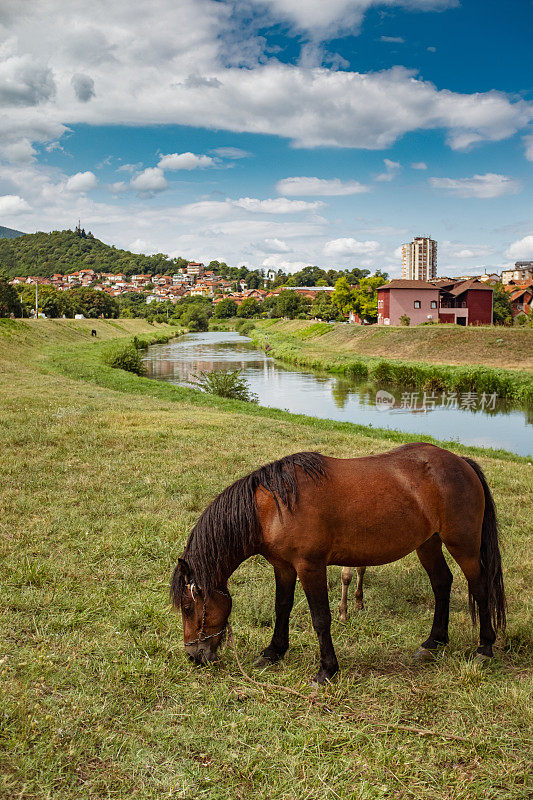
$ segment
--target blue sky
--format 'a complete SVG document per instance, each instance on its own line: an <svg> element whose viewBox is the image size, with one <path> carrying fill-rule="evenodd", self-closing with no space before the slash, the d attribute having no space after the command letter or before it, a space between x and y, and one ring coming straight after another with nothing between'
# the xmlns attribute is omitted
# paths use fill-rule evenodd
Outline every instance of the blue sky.
<svg viewBox="0 0 533 800"><path fill-rule="evenodd" d="M102 240L138 251L293 270L305 264L383 268L393 275L400 274L399 244L425 232L439 241L439 273L468 274L533 257L532 183L533 145L533 100L528 33L533 27L533 4L527 0L387 0L165 0L155 0L148 6L125 0L63 3L59 0L18 4L8 0L0 24L0 223L29 232L75 226L78 220Z"/></svg>

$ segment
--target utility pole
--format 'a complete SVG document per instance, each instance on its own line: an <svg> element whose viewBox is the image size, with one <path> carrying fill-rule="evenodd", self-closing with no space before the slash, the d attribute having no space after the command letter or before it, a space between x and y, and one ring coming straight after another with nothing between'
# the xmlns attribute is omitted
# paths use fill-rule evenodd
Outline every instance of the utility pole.
<svg viewBox="0 0 533 800"><path fill-rule="evenodd" d="M38 307L38 283L36 280L35 287L35 318L38 319L38 312L39 314Z"/></svg>

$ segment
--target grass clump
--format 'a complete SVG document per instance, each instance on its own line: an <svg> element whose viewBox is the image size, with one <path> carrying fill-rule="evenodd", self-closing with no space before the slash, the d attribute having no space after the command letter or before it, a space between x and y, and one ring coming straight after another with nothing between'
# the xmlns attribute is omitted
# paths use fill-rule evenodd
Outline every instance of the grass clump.
<svg viewBox="0 0 533 800"><path fill-rule="evenodd" d="M190 384L204 392L217 395L221 397L249 402L258 403L258 396L250 391L247 382L242 376L242 370L238 369L236 370L223 370L201 371L189 381Z"/></svg>
<svg viewBox="0 0 533 800"><path fill-rule="evenodd" d="M129 342L114 344L112 348L105 352L103 356L104 363L108 366L116 369L120 369L142 376L146 375L146 368L143 362L139 348L133 340Z"/></svg>

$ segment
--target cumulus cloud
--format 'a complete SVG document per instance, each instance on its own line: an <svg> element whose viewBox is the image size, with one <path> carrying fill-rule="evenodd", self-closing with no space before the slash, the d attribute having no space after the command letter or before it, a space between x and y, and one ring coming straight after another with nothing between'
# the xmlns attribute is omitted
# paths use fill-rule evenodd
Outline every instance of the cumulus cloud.
<svg viewBox="0 0 533 800"><path fill-rule="evenodd" d="M55 95L56 87L51 69L36 62L31 55L26 54L18 56L12 55L0 62L0 104L6 106L34 106L49 100Z"/></svg>
<svg viewBox="0 0 533 800"><path fill-rule="evenodd" d="M172 171L175 170L193 170L199 168L203 168L216 166L216 161L212 157L204 155L196 155L191 152L185 152L180 154L176 153L168 154L161 157L158 165L159 169Z"/></svg>
<svg viewBox="0 0 533 800"><path fill-rule="evenodd" d="M384 161L386 171L376 176L375 180L381 182L385 182L392 181L401 169L401 164L386 158Z"/></svg>
<svg viewBox="0 0 533 800"><path fill-rule="evenodd" d="M282 63L266 50L265 40L255 34L247 46L248 28L236 29L228 2L209 0L161 0L141 12L125 0L116 0L112 5L96 0L89 7L77 3L73 12L65 15L61 0L50 0L45 4L34 3L31 16L15 9L5 25L13 41L39 52L48 67L39 66L24 55L11 54L0 72L1 97L16 111L13 122L31 142L40 106L45 109L47 122L64 128L65 124L176 124L282 136L303 147L329 146L383 149L411 130L445 129L450 146L462 150L477 142L502 140L527 125L533 114L531 103L494 91L465 95L439 88L401 67L370 73ZM351 14L358 18L375 0L270 0L262 7L315 31L341 24L344 33ZM71 89L72 74L89 75L99 90L88 102L80 102ZM408 6L429 9L453 4L436 0L405 0ZM205 79L189 81L191 76L209 76ZM222 84L213 91L213 80Z"/></svg>
<svg viewBox="0 0 533 800"><path fill-rule="evenodd" d="M4 195L0 197L0 214L8 217L12 216L16 216L22 213L30 211L31 209L28 203L21 197L17 195Z"/></svg>
<svg viewBox="0 0 533 800"><path fill-rule="evenodd" d="M520 181L501 174L487 173L483 175L475 175L469 178L461 178L457 179L445 178L431 178L429 182L432 188L445 191L455 196L463 198L470 198L489 199L498 197L509 194L514 194L520 191L521 185Z"/></svg>
<svg viewBox="0 0 533 800"><path fill-rule="evenodd" d="M85 103L91 100L95 95L94 80L89 76L81 73L77 73L72 76L71 83L78 101Z"/></svg>
<svg viewBox="0 0 533 800"><path fill-rule="evenodd" d="M362 241L347 237L348 238L341 238L329 241L324 245L324 252L327 257L339 258L355 256L373 256L378 254L381 250L381 246L379 242L374 240Z"/></svg>
<svg viewBox="0 0 533 800"><path fill-rule="evenodd" d="M494 248L490 246L470 246L452 251L450 255L454 258L462 259L479 258L484 258L494 253Z"/></svg>
<svg viewBox="0 0 533 800"><path fill-rule="evenodd" d="M154 168L147 168L142 172L131 180L130 185L133 189L143 194L152 194L160 192L166 189L168 185L163 172L158 166Z"/></svg>
<svg viewBox="0 0 533 800"><path fill-rule="evenodd" d="M515 260L528 260L533 259L533 235L526 235L526 236L510 244L506 252L506 256L510 259Z"/></svg>
<svg viewBox="0 0 533 800"><path fill-rule="evenodd" d="M369 187L362 184L355 180L343 181L337 178L329 179L322 179L315 177L291 177L280 180L277 184L276 188L279 193L286 196L340 196L357 194L369 191Z"/></svg>
<svg viewBox="0 0 533 800"><path fill-rule="evenodd" d="M93 172L89 171L76 173L67 179L65 187L68 191L73 192L86 193L96 188L98 184L97 179Z"/></svg>
<svg viewBox="0 0 533 800"><path fill-rule="evenodd" d="M426 170L428 165L424 162L414 162L412 163L411 164L411 168L417 170Z"/></svg>
<svg viewBox="0 0 533 800"><path fill-rule="evenodd" d="M290 248L286 242L276 238L266 238L262 246L262 249L269 253L285 253L290 252Z"/></svg>
<svg viewBox="0 0 533 800"><path fill-rule="evenodd" d="M383 0L329 0L325 2L321 0L251 0L256 6L268 9L276 19L284 19L290 22L297 28L308 31L316 35L347 35L358 31L361 22L366 11L373 6L383 6ZM424 11L430 11L453 7L458 5L458 0L388 0L387 5L401 6Z"/></svg>

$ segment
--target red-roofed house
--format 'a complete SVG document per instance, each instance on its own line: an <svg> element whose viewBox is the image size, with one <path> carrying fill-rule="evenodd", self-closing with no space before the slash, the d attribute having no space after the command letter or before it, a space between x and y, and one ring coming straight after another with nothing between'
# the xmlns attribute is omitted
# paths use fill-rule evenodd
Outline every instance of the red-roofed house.
<svg viewBox="0 0 533 800"><path fill-rule="evenodd" d="M492 306L493 290L491 286L475 278L464 280L452 280L446 279L430 282L398 279L378 288L378 324L391 325L399 325L401 316L409 317L411 326L430 321L463 325L492 325Z"/></svg>
<svg viewBox="0 0 533 800"><path fill-rule="evenodd" d="M378 325L401 325L400 317L405 316L409 317L411 325L417 325L431 320L438 321L439 315L439 289L431 283L419 280L395 279L377 289Z"/></svg>
<svg viewBox="0 0 533 800"><path fill-rule="evenodd" d="M533 281L520 286L518 285L507 284L505 288L510 290L510 300L512 308L512 312L513 320L521 316L527 315L533 306Z"/></svg>

